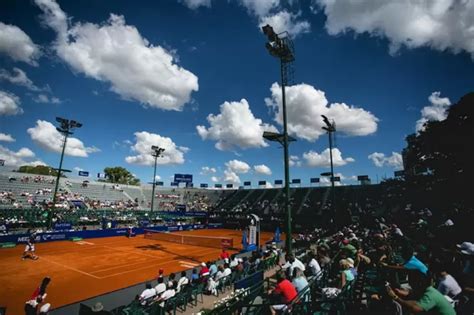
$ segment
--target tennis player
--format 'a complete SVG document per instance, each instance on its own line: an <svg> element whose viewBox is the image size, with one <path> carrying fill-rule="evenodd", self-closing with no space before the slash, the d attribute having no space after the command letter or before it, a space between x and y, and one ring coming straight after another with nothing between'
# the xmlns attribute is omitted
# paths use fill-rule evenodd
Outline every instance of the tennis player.
<svg viewBox="0 0 474 315"><path fill-rule="evenodd" d="M32 260L36 260L39 258L35 253L35 243L36 233L31 233L29 237L22 256L22 260L24 260L27 258L31 258Z"/></svg>

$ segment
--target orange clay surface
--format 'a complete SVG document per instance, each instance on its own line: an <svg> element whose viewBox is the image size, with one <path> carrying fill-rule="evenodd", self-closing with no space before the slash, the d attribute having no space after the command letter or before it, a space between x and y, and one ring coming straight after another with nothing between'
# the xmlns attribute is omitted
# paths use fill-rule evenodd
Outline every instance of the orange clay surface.
<svg viewBox="0 0 474 315"><path fill-rule="evenodd" d="M45 276L50 276L52 280L47 289L48 295L45 302L50 303L55 308L156 278L159 269L163 268L166 275L172 272L177 272L197 266L202 262L218 258L221 250L217 248L211 248L144 239L143 235L139 235L133 238L127 238L123 236L89 239L77 242L67 241L60 241L36 244L36 253L40 258L35 261L29 259L22 261L21 256L25 246L20 244L14 248L0 249L0 306L7 307L7 314L23 314L24 303L26 302ZM233 238L234 247L240 248L242 232L234 230L213 229L178 232L183 234ZM262 232L261 239L263 243L273 238L273 233L267 232Z"/></svg>

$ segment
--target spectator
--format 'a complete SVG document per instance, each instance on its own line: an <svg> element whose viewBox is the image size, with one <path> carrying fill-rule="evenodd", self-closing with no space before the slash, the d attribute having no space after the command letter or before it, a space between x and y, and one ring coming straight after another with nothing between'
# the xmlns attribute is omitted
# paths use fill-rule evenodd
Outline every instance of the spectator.
<svg viewBox="0 0 474 315"><path fill-rule="evenodd" d="M175 287L174 283L170 281L168 283L166 291L163 292L160 297L155 298L155 301L159 302L161 307L164 307L165 305L166 300L176 295Z"/></svg>
<svg viewBox="0 0 474 315"><path fill-rule="evenodd" d="M177 287L176 289L177 293L182 291L182 290L188 286L189 282L189 280L186 274L186 271L183 271L182 270L180 279L178 280Z"/></svg>
<svg viewBox="0 0 474 315"><path fill-rule="evenodd" d="M395 301L412 313L430 312L430 314L443 315L455 315L456 313L454 309L447 300L441 293L431 286L431 278L417 269L413 270L410 270L408 280L413 292L410 296L419 297L414 300L408 300L406 298L410 292L404 290L396 289L394 291L389 286L387 289L389 296Z"/></svg>
<svg viewBox="0 0 474 315"><path fill-rule="evenodd" d="M228 251L227 253L226 248L223 248L221 253L220 255L220 259L225 260L225 259L229 259L229 256L230 258Z"/></svg>
<svg viewBox="0 0 474 315"><path fill-rule="evenodd" d="M198 282L199 282L199 275L196 268L193 268L192 272L191 279L192 284L194 284Z"/></svg>
<svg viewBox="0 0 474 315"><path fill-rule="evenodd" d="M321 271L321 268L314 254L315 253L310 253L310 260L308 264L308 267L311 272L312 275L315 276L319 275Z"/></svg>
<svg viewBox="0 0 474 315"><path fill-rule="evenodd" d="M214 276L217 272L217 266L215 262L208 262L207 265L209 269L209 273L211 277L215 277Z"/></svg>
<svg viewBox="0 0 474 315"><path fill-rule="evenodd" d="M448 274L447 269L444 265L442 265L438 267L438 275L439 277L438 290L441 294L446 295L455 300L457 299L458 295L460 295L462 291L462 290L458 283L452 275Z"/></svg>
<svg viewBox="0 0 474 315"><path fill-rule="evenodd" d="M290 255L286 255L286 262L282 267L282 269L285 269L290 278L293 274L293 272L294 268L298 268L304 272L305 271L305 267L303 263L299 260L296 258L295 258L293 254L288 254Z"/></svg>
<svg viewBox="0 0 474 315"><path fill-rule="evenodd" d="M271 305L270 310L272 314L276 314L279 311L285 311L287 308L287 304L291 303L292 300L296 297L298 293L297 293L296 289L291 282L287 280L284 272L277 272L277 286L273 289L268 292L280 300L278 304Z"/></svg>
<svg viewBox="0 0 474 315"><path fill-rule="evenodd" d="M404 264L402 266L394 265L389 265L383 262L382 261L382 265L386 267L386 268L400 270L418 270L424 274L426 275L428 271L428 269L425 264L420 261L415 255L414 257L413 249L409 246L405 246L402 250L401 255L404 260Z"/></svg>
<svg viewBox="0 0 474 315"><path fill-rule="evenodd" d="M209 276L209 269L204 261L203 263L202 261L201 265L201 269L199 274L201 278Z"/></svg>
<svg viewBox="0 0 474 315"><path fill-rule="evenodd" d="M348 283L353 281L355 278L351 270L351 264L347 259L343 259L340 261L340 265L342 270L340 276L341 276L340 289L344 288Z"/></svg>
<svg viewBox="0 0 474 315"><path fill-rule="evenodd" d="M139 299L139 300L142 305L146 305L148 300L156 295L156 290L152 287L151 283L146 283L146 289L140 294Z"/></svg>
<svg viewBox="0 0 474 315"><path fill-rule="evenodd" d="M166 286L164 282L164 278L163 277L159 277L157 281L158 281L158 283L155 287L155 295L159 296L166 290Z"/></svg>
<svg viewBox="0 0 474 315"><path fill-rule="evenodd" d="M224 277L226 277L230 275L231 275L232 271L227 263L225 264L224 265L224 269L223 273Z"/></svg>
<svg viewBox="0 0 474 315"><path fill-rule="evenodd" d="M296 267L295 269L294 267L294 273L292 283L298 293L302 292L308 286L308 282L304 275L303 271Z"/></svg>

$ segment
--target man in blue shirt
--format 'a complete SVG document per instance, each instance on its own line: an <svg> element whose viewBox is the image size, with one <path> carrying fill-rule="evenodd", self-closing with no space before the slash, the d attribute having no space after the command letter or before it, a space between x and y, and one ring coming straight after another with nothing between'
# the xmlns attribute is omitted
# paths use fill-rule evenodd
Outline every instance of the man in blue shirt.
<svg viewBox="0 0 474 315"><path fill-rule="evenodd" d="M401 265L389 265L385 263L382 263L383 266L387 268L401 270L417 270L421 272L422 274L427 275L428 269L426 265L422 262L415 256L414 255L413 250L410 246L405 246L402 250L401 255L404 261L404 264L400 266Z"/></svg>

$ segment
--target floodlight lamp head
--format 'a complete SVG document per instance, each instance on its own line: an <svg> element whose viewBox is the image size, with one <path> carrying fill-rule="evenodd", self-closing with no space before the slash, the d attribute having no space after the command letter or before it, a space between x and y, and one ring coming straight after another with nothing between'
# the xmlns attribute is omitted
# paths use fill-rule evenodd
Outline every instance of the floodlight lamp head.
<svg viewBox="0 0 474 315"><path fill-rule="evenodd" d="M152 145L151 149L152 147L152 150L157 150L160 148L158 146Z"/></svg>
<svg viewBox="0 0 474 315"><path fill-rule="evenodd" d="M271 37L275 35L276 35L272 27L268 24L262 27L262 29L263 33L268 37L270 38Z"/></svg>
<svg viewBox="0 0 474 315"><path fill-rule="evenodd" d="M70 127L74 128L78 128L82 127L82 123L80 123L74 120L71 120L70 123Z"/></svg>
<svg viewBox="0 0 474 315"><path fill-rule="evenodd" d="M60 117L56 117L56 121L60 123L67 122L68 122L68 120Z"/></svg>

